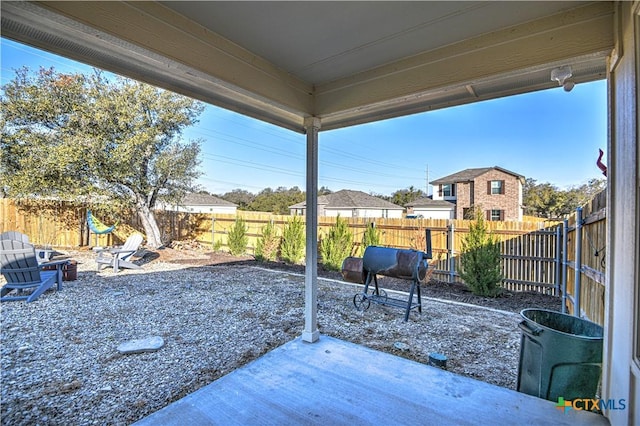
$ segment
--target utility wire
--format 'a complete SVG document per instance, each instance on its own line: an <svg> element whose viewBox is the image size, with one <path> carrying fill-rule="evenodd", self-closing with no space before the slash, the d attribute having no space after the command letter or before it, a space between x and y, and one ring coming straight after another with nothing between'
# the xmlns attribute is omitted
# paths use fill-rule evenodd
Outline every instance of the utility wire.
<svg viewBox="0 0 640 426"><path fill-rule="evenodd" d="M379 172L379 167L392 168L405 171L416 170L406 165L396 165L376 159L368 158L364 155L365 150L361 153L356 154L326 146L320 146L319 150L338 155L341 158L348 158L358 161L358 164L367 163L377 167L374 171L326 160L319 160L320 164L337 169L368 175L373 174L377 176L419 180L418 177ZM304 161L305 157L303 154L297 154L287 150L201 126L194 127L190 131L205 136L214 136L219 140L285 157ZM303 173L293 172L289 169L275 167L211 153L203 152L205 157L211 160L253 169L285 174L293 176L304 177ZM11 43L5 45L5 49L14 49L35 57L43 58L48 62L67 68L75 69L79 72L87 72L86 67L93 67L70 60L58 60L56 55L44 52L41 54L39 50L24 47L17 43ZM262 126L259 130L256 126L249 125L246 121L235 120L233 115L223 114L217 114L218 110L212 109L216 116L244 128L255 129L279 139L299 145L305 143L302 138L289 137L272 131ZM327 181L343 183L365 185L371 183L339 178L323 177ZM358 145L363 146L361 142L344 139L348 146ZM378 187L396 188L396 186L382 184ZM3 72L3 79L10 81L5 72ZM3 71L12 72L4 66Z"/></svg>

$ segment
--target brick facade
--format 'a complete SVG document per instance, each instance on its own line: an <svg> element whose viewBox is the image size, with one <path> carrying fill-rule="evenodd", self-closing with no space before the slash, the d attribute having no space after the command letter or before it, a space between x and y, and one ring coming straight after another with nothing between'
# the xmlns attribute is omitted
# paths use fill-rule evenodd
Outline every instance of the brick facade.
<svg viewBox="0 0 640 426"><path fill-rule="evenodd" d="M478 177L472 183L460 183L457 193L456 212L456 218L463 218L463 210L472 206L480 207L485 214L485 218L490 219L490 212L488 216L487 214L491 210L498 210L502 211L500 220L517 221L522 219L521 199L522 189L522 185L519 179L515 176L496 169L492 169ZM490 194L490 188L489 186L491 181L503 181L503 193L499 194Z"/></svg>
<svg viewBox="0 0 640 426"><path fill-rule="evenodd" d="M464 214L463 209L468 207L473 204L474 194L474 187L473 182L460 182L455 184L456 190L456 205L455 218L462 219Z"/></svg>
<svg viewBox="0 0 640 426"><path fill-rule="evenodd" d="M491 220L522 221L522 186L524 182L524 177L497 166L485 168L467 169L432 182L435 186L433 200L445 200L455 203L455 219L465 219L465 214L470 207L480 208L485 218ZM443 186L454 184L454 195L444 194L442 190ZM498 183L499 187L495 187L493 192L491 186L492 182ZM494 194L495 190L501 191Z"/></svg>

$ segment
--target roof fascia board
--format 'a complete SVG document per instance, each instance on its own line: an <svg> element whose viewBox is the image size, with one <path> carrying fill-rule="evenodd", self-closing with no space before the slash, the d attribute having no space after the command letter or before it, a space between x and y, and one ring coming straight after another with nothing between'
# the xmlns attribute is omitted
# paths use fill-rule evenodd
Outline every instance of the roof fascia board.
<svg viewBox="0 0 640 426"><path fill-rule="evenodd" d="M419 93L373 104L321 116L323 131L340 128L419 113L488 100L558 87L557 83L552 81L548 78L549 70L557 66L579 63L589 64L599 70L588 75L577 75L572 79L577 84L589 82L606 78L606 52L597 53L578 58L572 58L513 73L495 75L483 80L477 80L470 84L458 84L447 88ZM504 87L491 89L482 94L472 93L468 90L484 84L493 85L500 85ZM528 81L526 85L503 85L504 81L518 76Z"/></svg>
<svg viewBox="0 0 640 426"><path fill-rule="evenodd" d="M315 115L322 120L322 131L420 112L553 87L553 82L529 84L525 87L501 88L480 96L475 95L464 86L497 80L508 74L525 74L529 69L547 67L553 58L562 63L580 52L588 52L584 57L603 63L612 46L613 23L611 2L600 2L414 56L367 72L314 88L214 33L194 24L160 4L151 2L1 2L3 36L142 81L302 133L304 117ZM174 36L167 50L156 31L163 31ZM12 18L18 26L28 25L30 30L14 30L4 24ZM591 75L576 79L576 83L594 80L605 76ZM191 43L195 47L186 53L182 43ZM214 58L226 59L228 67L222 67ZM111 24L118 36L105 32ZM198 69L188 62L195 57ZM36 37L29 34L36 30L42 33ZM145 30L137 30L142 23ZM118 40L124 35L128 41Z"/></svg>
<svg viewBox="0 0 640 426"><path fill-rule="evenodd" d="M323 129L327 129L327 121L323 116L344 115L352 111L359 111L362 105L379 104L379 109L384 109L384 102L393 103L395 99L440 90L457 85L467 84L496 75L596 53L609 53L613 47L613 7L611 2L598 2L562 13L508 28L427 52L329 83L316 86L316 115L323 118Z"/></svg>
<svg viewBox="0 0 640 426"><path fill-rule="evenodd" d="M140 22L150 22L157 26L161 26L145 13L140 12L137 7L156 7L161 15L173 12L160 5L150 3L93 2L2 2L2 36L34 46L94 66L170 90L304 134L303 119L308 116L313 104L312 87L275 68L256 56L210 32L206 34L234 52L225 52L210 46L211 40L204 41L197 47L203 50L203 44L210 47L205 61L215 66L216 60L212 59L213 52L219 56L228 55L236 67L235 71L243 70L242 78L227 80L209 74L210 69L202 70L196 69L183 62L183 58L173 58L122 39L103 30L106 19L135 33ZM195 40L192 27L190 33L174 28L174 32L183 34L183 39ZM249 81L250 86L241 87L234 84L241 81ZM182 15L173 14L180 24L184 24ZM134 25L129 25L137 10L138 14ZM100 28L92 26L94 21L102 21ZM124 16L118 15L121 9L130 11ZM147 30L144 37L154 39Z"/></svg>
<svg viewBox="0 0 640 426"><path fill-rule="evenodd" d="M279 69L267 61L213 32L189 20L157 2L68 2L47 1L38 3L50 10L71 18L106 33L115 30L117 36L133 44L153 52L159 53L177 62L188 64L196 69L262 97L275 100L280 104L290 107L292 111L310 112L313 104L312 94L313 90L312 86Z"/></svg>

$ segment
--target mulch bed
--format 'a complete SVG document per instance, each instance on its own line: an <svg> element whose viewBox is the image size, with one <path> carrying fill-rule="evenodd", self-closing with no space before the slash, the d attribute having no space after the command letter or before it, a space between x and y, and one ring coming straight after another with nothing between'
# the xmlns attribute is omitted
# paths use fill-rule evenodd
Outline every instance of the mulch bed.
<svg viewBox="0 0 640 426"><path fill-rule="evenodd" d="M473 294L465 284L457 282L451 283L431 279L428 283L421 285L421 293L423 297L428 297L449 300L518 313L523 309L534 308L561 311L562 301L560 297L545 295L533 291L519 292L504 290L498 297L484 297ZM304 265L293 265L282 262L258 262L253 257L245 256L235 256L222 252L195 252L184 250L163 249L158 251L160 260L175 263L196 263L203 266L208 265L231 264L253 266L304 274L305 270ZM381 276L378 280L380 288L391 290L408 291L411 282ZM318 264L318 277L342 280L342 273L325 269L322 264Z"/></svg>

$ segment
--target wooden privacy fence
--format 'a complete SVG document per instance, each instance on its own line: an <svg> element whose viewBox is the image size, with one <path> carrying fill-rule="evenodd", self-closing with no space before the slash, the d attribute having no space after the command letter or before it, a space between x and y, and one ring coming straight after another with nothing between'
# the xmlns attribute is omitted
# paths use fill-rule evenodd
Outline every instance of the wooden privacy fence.
<svg viewBox="0 0 640 426"><path fill-rule="evenodd" d="M603 192L563 222L487 222L487 228L499 240L502 254L503 287L516 291L534 291L563 297L566 312L579 314L602 325L604 313L604 255L606 236L605 202L607 193ZM64 248L122 243L131 232L143 229L134 212L114 212L105 207L91 209L107 225L120 221L114 234L97 236L90 234L86 222L87 206L66 202L17 203L9 199L0 199L0 232L14 230L26 233L34 244L49 245ZM426 248L425 229L431 230L433 258L437 260L434 278L449 282L462 281L459 276L461 243L468 234L471 221L439 219L388 219L346 218L353 235L354 255L361 255L363 251L362 240L367 227L375 225L381 237L381 245L403 249L411 248L422 250ZM253 253L264 226L271 221L276 227L280 236L291 216L252 212L239 212L234 215L155 211L164 241L195 241L209 247L227 247L227 236L237 217L243 218L247 227L248 253ZM323 238L336 221L336 217L320 217L318 236Z"/></svg>
<svg viewBox="0 0 640 426"><path fill-rule="evenodd" d="M606 230L606 190L598 194L587 204L577 209L575 213L565 220L563 224L563 232L566 257L563 257L561 279L563 302L563 311L588 319L602 325L604 324L605 272Z"/></svg>
<svg viewBox="0 0 640 426"><path fill-rule="evenodd" d="M8 199L3 199L0 205L2 216L1 230L16 230L28 234L35 244L47 244L59 247L74 247L92 245L105 245L122 243L131 232L143 229L136 215L128 211L114 212L106 208L93 207L93 213L108 225L119 221L115 233L107 235L90 235L86 225L86 207L67 202L35 203L16 203ZM353 235L354 255L361 255L363 251L362 240L367 227L376 226L381 238L381 245L404 249L412 248L422 250L426 248L425 229L431 229L433 257L438 260L435 278L448 281L459 281L459 252L463 240L468 233L470 221L464 220L428 219L387 219L347 218ZM503 249L503 260L505 277L504 286L513 290L534 290L554 295L557 281L553 281L554 273L547 258L554 255L546 250L555 247L550 232L544 229L544 222L487 222L488 229L500 239ZM183 213L164 211L155 211L156 216L164 241L189 240L211 247L227 247L227 236L237 217L242 217L247 227L248 252L253 253L264 226L272 221L281 236L285 225L291 220L291 216L252 212L240 212L236 215ZM319 222L319 238L323 238L336 221L336 217L320 217Z"/></svg>
<svg viewBox="0 0 640 426"><path fill-rule="evenodd" d="M103 222L110 225L118 222L116 230L109 234L98 235L91 233L87 224L87 208L86 204L63 201L37 200L29 200L17 202L6 198L0 198L0 232L11 230L19 231L29 236L31 242L37 245L64 248L74 248L86 246L104 246L122 244L131 233L141 230L134 212L128 211L114 211L105 206L96 206L90 209Z"/></svg>

